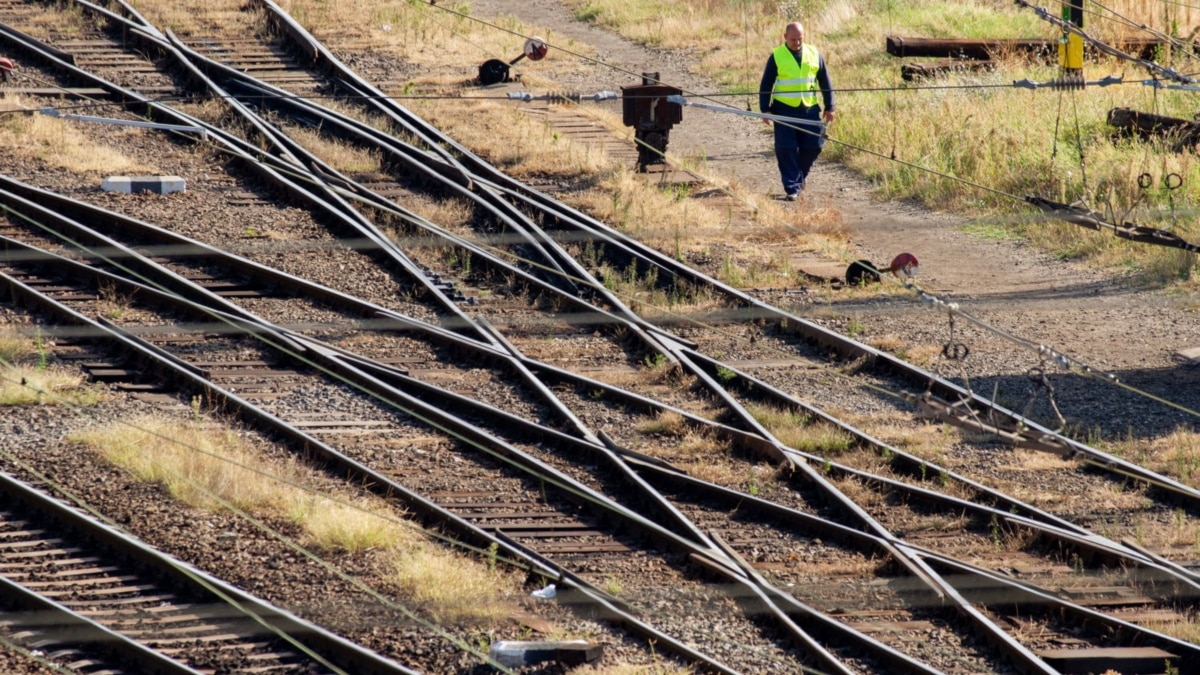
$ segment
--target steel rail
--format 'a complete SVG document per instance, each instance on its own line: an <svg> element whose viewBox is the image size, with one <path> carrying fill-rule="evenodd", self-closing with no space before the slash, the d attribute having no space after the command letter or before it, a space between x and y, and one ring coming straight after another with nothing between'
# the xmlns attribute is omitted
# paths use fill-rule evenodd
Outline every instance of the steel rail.
<svg viewBox="0 0 1200 675"><path fill-rule="evenodd" d="M437 424L453 427L456 433L473 441L477 445L484 442L494 453L498 452L544 481L548 472L560 485L572 482L568 477L556 473L553 469L484 434L471 425L458 423L456 417L442 414L440 407L426 407L419 412L427 420L434 419ZM671 533L660 530L654 523L646 521L638 514L625 511L611 502L579 485L573 485L567 492L568 498L581 491L587 492L588 504L593 507L598 504L609 509L617 508L627 525L631 523L657 535L658 539L670 543L673 537ZM395 401L399 392L386 386L381 388L373 385L372 378L363 378L360 373L356 385L360 388L367 387L377 398L409 412L421 406L414 405L414 400ZM291 339L302 344L306 357L310 359L330 351L315 342L294 334ZM700 548L689 541L675 542L676 548L681 544L690 554L710 558L719 553L712 548ZM142 286L139 296L144 301L147 295L163 300L178 299ZM65 259L57 262L55 268L61 272L64 267L77 269L84 268L98 275L105 274L78 263L70 266ZM341 369L326 361L322 369L341 370L342 376L355 376L347 369ZM108 276L109 283L120 283L121 279ZM126 281L126 285L136 288L141 285ZM53 257L50 253L45 253L42 262ZM167 360L178 369L179 364L173 360ZM733 579L734 582L745 584L745 580ZM608 450L601 448L602 454Z"/></svg>
<svg viewBox="0 0 1200 675"><path fill-rule="evenodd" d="M764 523L783 523L802 536L818 536L870 554L887 552L886 541L877 535L853 528L740 491L695 478L672 468L634 458L626 458L628 462L656 484L670 487L692 499L702 499L722 503ZM1033 597L1045 608L1037 610L1048 613L1056 609L1070 609L1076 616L1087 619L1081 623L1100 637L1109 629L1118 626L1122 632L1121 640L1129 646L1153 642L1162 648L1178 648L1179 641L1156 632L1071 603L1032 584L999 577L951 556L934 552L901 540L894 545L906 549L915 557L950 569L954 565L977 571L975 575L1003 580L993 588L1019 588L1028 597ZM1030 603L1007 597L1003 592L995 594L990 601L978 599L985 589L963 582L958 575L940 575L962 600L988 607L1011 603L1028 611ZM993 643L1012 655L1016 662L1034 666L1040 672L1044 672L1044 664L1028 662L1028 650L1023 648L1014 652L1008 639ZM814 617L822 617L835 624L829 628L838 628L844 625L815 610ZM1099 617L1104 629L1096 629L1088 622ZM1189 643L1186 651L1200 654L1200 647Z"/></svg>
<svg viewBox="0 0 1200 675"><path fill-rule="evenodd" d="M572 298L573 302L587 301L594 296L602 297L613 309L608 313L621 318L621 322L651 350L672 358L656 334L662 332L661 328L651 326L609 291L573 258L560 248L558 243L548 238L533 239L529 232L540 232L540 228L525 215L506 201L496 198L492 192L485 190L482 198L473 191L457 189L459 195L477 203L522 237L526 244L535 246L558 274L548 281L543 275L534 274L557 294ZM320 115L322 128L342 132L344 138L382 151L393 157L404 156L394 151L400 142L364 125L291 96L246 74L211 60L206 60L205 67L222 73L234 82L253 88L251 93L243 95L250 100L259 100L298 119L304 120L306 115ZM343 185L351 185L359 195L371 192L328 167L310 172L317 181L326 181L330 176ZM408 164L411 169L427 172L425 163ZM586 282L582 287L574 284L575 278ZM443 186L453 189L453 185L443 180ZM392 205L391 200L378 200L383 204ZM206 59L202 55L196 54L195 59ZM429 178L438 178L430 172ZM508 268L521 269L509 264ZM489 254L485 260L495 257ZM565 279L568 287L562 287Z"/></svg>
<svg viewBox="0 0 1200 675"><path fill-rule="evenodd" d="M709 371L715 374L718 368L725 369L735 375L726 383L746 395L804 413L849 433L860 441L888 455L896 467L913 476L925 474L932 471L994 501L1007 509L1009 513L1027 513L1032 518L1078 534L1088 534L1086 529L1043 510L927 460L915 456L897 447L890 445L802 400L795 397L752 375L698 353L693 353L692 357L702 362ZM852 475L867 477L863 473L832 462L832 467ZM823 461L820 456L791 450L813 461Z"/></svg>
<svg viewBox="0 0 1200 675"><path fill-rule="evenodd" d="M190 668L50 599L37 594L0 574L0 595L3 599L0 611L0 620L7 629L19 628L37 641L35 648L45 651L48 646L55 654L52 658L87 656L91 666L102 666L131 661L140 673L151 675L201 675L200 671ZM6 474L0 474L0 491L5 491L14 480ZM124 671L109 668L106 672L121 675ZM93 660L97 653L100 657L100 664Z"/></svg>
<svg viewBox="0 0 1200 675"><path fill-rule="evenodd" d="M327 472L341 479L360 483L387 500L397 500L427 523L449 529L460 539L482 550L495 545L514 559L523 561L546 578L556 579L580 595L585 604L603 610L603 615L625 626L636 634L715 672L731 673L735 671L618 608L601 592L583 583L576 577L562 577L555 568L542 565L537 558L526 556L521 548L512 546L388 477L345 455L328 445L233 393L211 382L187 368L181 368L175 359L165 358L162 348L151 348L145 341L131 339L60 304L0 271L0 281L6 284L12 296L70 323L88 328L87 337L123 354L135 355L144 372L174 383L179 389L198 392L251 425L286 440L290 445L320 459ZM683 550L712 553L666 532L665 541L672 542ZM149 287L142 287L139 299L161 293ZM413 404L425 411L431 409L411 398ZM536 465L538 460L527 458L526 465ZM114 276L113 283L131 283ZM656 526L650 525L650 531L661 532ZM635 517L637 524L647 522Z"/></svg>
<svg viewBox="0 0 1200 675"><path fill-rule="evenodd" d="M192 315L212 319L208 308L218 308L217 312L227 315L233 329L242 328L260 338L268 334L274 339L266 342L273 347L298 345L306 358L298 359L293 355L289 360L301 365L310 365L316 359L319 367L333 369L337 374L362 386L362 372L355 367L359 363L371 364L369 360L358 358L353 364L337 357L339 351L300 334L274 327L241 307L181 277L111 239L77 223L71 223L61 217L56 220L59 227L70 227L73 234L85 237L120 254L122 264L135 268L141 277L137 282L85 264L44 252L45 259L39 260L34 248L25 263L45 266L52 263L56 272L77 275L92 275L95 284L106 282L126 287L144 298L148 289L157 291L150 296L164 305L182 309ZM613 454L601 445L596 445L599 452L622 477L623 482L643 499L651 503L661 502L661 498L651 490ZM698 543L712 549L712 543L665 503L659 503L655 511L681 530L680 535L690 537ZM384 401L398 392L385 384L380 390L369 386L370 392ZM543 465L525 468L540 472L550 468ZM439 414L436 408L424 413L437 419ZM556 400L544 386L538 391ZM0 237L12 247L18 247L17 242ZM54 218L54 213L41 211L40 216ZM519 360L513 359L510 364L520 368ZM472 430L457 429L469 437ZM64 238L68 244L75 243L69 238ZM326 359L317 359L318 355L326 355Z"/></svg>
<svg viewBox="0 0 1200 675"><path fill-rule="evenodd" d="M375 244L377 252L390 262L395 264L445 311L455 317L460 327L473 328L473 324L457 304L441 289L426 277L406 253L385 236L368 220L320 179L311 180L315 192L287 177L284 183L290 193L318 212L326 214L342 227L354 232ZM277 175L287 174L320 161L284 135L276 132L256 115L226 92L195 65L194 60L210 63L214 62L189 50L170 35L172 41L171 46L176 61L186 69L209 90L216 92L246 121L255 125L265 139L294 160L285 166L280 166ZM271 174L277 173L254 159L252 165L261 166ZM489 339L486 334L476 330L481 339ZM267 155L273 162L280 162L279 158Z"/></svg>
<svg viewBox="0 0 1200 675"><path fill-rule="evenodd" d="M690 555L697 556L711 560L717 552L710 548L697 548L695 544L685 542L685 547L688 551ZM534 463L531 467L528 463L528 459L517 457L527 469L532 471L537 475L544 477L548 467ZM306 345L302 345L306 356L310 358L326 350L314 341ZM381 398L394 399L397 392L393 390L386 389L382 390L376 388L374 392L377 398ZM473 435L473 428L460 426L456 428L456 432L464 434L478 442L484 437ZM427 416L438 416L441 409L445 406L436 406L424 409L421 413ZM138 296L144 300L148 294L154 296L155 292L145 288ZM414 407L411 401L400 403L400 408L410 410ZM733 581L740 584L745 584L752 591L755 589L744 580L734 578ZM296 335L290 338L294 341L302 343L308 341L301 336ZM453 418L444 416L436 420L440 423L445 424ZM53 266L60 271L62 271L65 261L60 261ZM570 479L563 476L554 476L560 481L569 481ZM180 368L180 365L174 360L168 360L175 368ZM599 495L593 495L591 505L594 506ZM118 283L118 280L114 278L109 278L110 283ZM630 514L624 514L626 521L630 520ZM729 563L726 562L719 565L724 569ZM632 519L636 521L641 518L635 514ZM603 452L608 452L603 447L596 450ZM88 267L76 262L77 267ZM164 299L172 299L172 296L167 295ZM188 370L192 375L195 376L195 372ZM662 539L662 533L659 531L659 538ZM817 651L818 657L823 652ZM507 454L511 459L513 454ZM127 254L132 256L132 251ZM495 444L491 445L495 450Z"/></svg>
<svg viewBox="0 0 1200 675"><path fill-rule="evenodd" d="M185 588L229 607L237 614L242 615L308 648L339 666L364 675L414 675L414 672L249 594L194 567L160 552L131 537L29 487L6 474L0 473L0 495L21 504L31 512L57 523L64 529L108 549L119 552L126 559L170 580L171 588ZM81 635L68 635L67 640L95 638L103 651L117 648L151 673L191 673L195 672L145 647L130 650L120 632L98 626L93 620L68 618L58 629L80 630ZM55 611L44 601L42 609Z"/></svg>
<svg viewBox="0 0 1200 675"><path fill-rule="evenodd" d="M1183 672L1195 673L1200 671L1200 645L1160 633L1063 599L965 562L913 547L913 552L931 564L968 578L973 578L985 582L972 586L963 582L963 592L977 597L976 602L987 607L1004 607L1011 606L1022 611L1044 608L1048 611L1057 611L1075 616L1084 625L1094 624L1120 638L1129 645L1149 644L1182 653L1188 657L1183 663L1189 669ZM990 592L999 588L1001 592Z"/></svg>
<svg viewBox="0 0 1200 675"><path fill-rule="evenodd" d="M362 79L334 55L272 0L256 0L268 9L270 21L295 42L298 47L310 53L317 67L325 69L339 82L369 107L398 122L402 128L420 138L447 157L457 158L461 166L468 167L473 174L473 181L486 183L497 191L519 199L538 211L559 219L591 219L579 212L512 178L478 156L461 144L431 125L368 82ZM547 241L553 241L553 237L542 235L540 226L534 229Z"/></svg>
<svg viewBox="0 0 1200 675"><path fill-rule="evenodd" d="M468 150L389 99L370 84L358 77L304 29L270 0L263 0L262 4L268 9L272 21L321 67L331 68L337 82L361 92L369 92L362 100L398 123L402 128L427 142L435 150L445 145L453 149L453 154L445 151L441 154L453 163L453 156L462 157L476 171L484 173L493 180L510 181L504 174L474 155ZM588 279L591 283L588 293L599 293L629 321L635 324L631 328L649 347L661 353L665 352L653 337L642 332L652 328L601 285L570 256L565 253L552 238L542 234L541 228L529 221L526 226L537 238L541 245L552 249L559 263L571 267L576 278ZM231 71L230 75L240 81L252 83L257 88L279 94L269 100L298 102L297 98L237 71ZM358 126L360 132L379 139L380 132L343 117L343 121ZM653 332L662 332L661 328L653 327ZM506 209L511 208L506 202L501 202ZM471 180L481 180L476 175ZM299 101L312 108L311 104Z"/></svg>
<svg viewBox="0 0 1200 675"><path fill-rule="evenodd" d="M42 43L0 23L0 39L32 56L66 72L71 76L109 91L124 102L125 106L131 110L144 109L148 114L155 115L175 123L199 126L209 131L209 138L270 184L297 198L347 228L358 232L377 245L376 252L399 265L402 270L440 304L443 310L455 316L457 320L449 323L450 327L468 327L474 325L451 300L424 276L416 265L385 237L377 236L372 227L365 227L355 211L336 197L331 201L318 197L291 179L288 174L297 167L268 155L265 159L254 146L198 119L187 116L157 102L152 101L65 62L46 50ZM152 41L155 46L166 48L160 42Z"/></svg>
<svg viewBox="0 0 1200 675"><path fill-rule="evenodd" d="M61 215L0 190L0 206L13 211L15 206L24 206L26 217L48 230L47 234L61 239L68 246L78 246L78 239L104 248L104 254L97 259L106 261L115 256L126 272L135 272L139 282L152 284L160 290L208 307L218 307L221 311L253 324L266 325L261 319L220 296L185 279L107 236ZM591 446L620 476L620 480L637 493L650 509L670 524L677 533L711 549L715 545L666 503L592 434L513 354L520 354L509 344L509 352L493 360L519 376L529 388L561 418L575 421L577 433L592 438ZM49 201L73 211L82 212L105 224L152 235L161 240L169 240L174 249L183 244L182 239L157 228L63 197ZM285 279L290 286L312 288L318 287L270 269L272 279ZM195 254L210 251L205 262L212 264L229 257L202 246ZM320 288L319 296L327 301L334 298L347 302L352 300ZM351 365L371 367L380 365L356 356ZM499 333L486 324L483 329L492 331L498 343L507 344ZM280 339L287 337L292 331L277 330L273 334ZM492 410L486 407L478 409L481 416L490 418ZM548 430L542 425L533 424L542 434ZM59 263L65 268L76 269L76 264ZM291 344L298 344L301 337L296 333ZM236 269L247 270L251 265L239 264ZM412 329L425 328L420 324L411 322ZM52 221L52 226L41 225L45 221ZM81 253L94 254L85 247ZM191 311L207 319L203 312ZM255 270L265 275L267 269Z"/></svg>
<svg viewBox="0 0 1200 675"><path fill-rule="evenodd" d="M555 379L589 391L601 391L626 405L657 413L669 411L678 414L692 427L707 430L758 456L777 462L790 455L811 464L827 467L829 471L857 478L903 494L908 498L933 505L950 513L969 512L986 522L994 518L1057 540L1090 556L1103 556L1113 565L1146 568L1149 572L1146 581L1167 580L1181 587L1194 588L1193 594L1200 598L1200 577L1133 548L1109 540L1006 495L982 486L987 494L1000 498L1002 508L977 503L845 465L817 455L775 445L760 436L711 421L589 378L539 363L531 363L532 367ZM626 457L637 456L643 461L647 460L605 438L606 443ZM1029 515L1010 512L1014 506L1025 510ZM888 451L902 452L873 439ZM851 426L839 423L844 429L853 430ZM945 470L932 464L926 464L940 471Z"/></svg>
<svg viewBox="0 0 1200 675"><path fill-rule="evenodd" d="M587 295L598 294L605 296L610 305L614 306L621 315L627 328L641 339L651 349L660 353L667 353L661 346L661 341L646 332L648 324L634 313L629 310L600 284L592 280ZM216 69L221 69L230 77L240 82L249 82L260 88L270 88L270 86L244 74L207 59L201 55L196 54L193 58L200 60ZM361 229L360 231L386 248L392 248L391 244L384 236L375 234L372 224L361 219L355 211L348 214L355 221L354 226ZM315 184L326 185L320 174L327 174L334 173L332 169L327 168L313 174ZM293 144L288 146L294 154L300 154L304 152L302 148ZM572 259L571 264L576 266L579 273L587 275ZM549 284L550 288L562 293L555 285ZM320 162L315 158L310 158L311 163ZM580 299L577 293L574 301L579 303ZM333 194L334 199L340 203L340 198ZM563 259L570 259L564 252ZM419 280L428 284L421 276ZM461 312L456 307L452 311ZM180 49L186 49L181 44ZM342 181L349 181L343 177ZM210 85L215 88L215 83Z"/></svg>

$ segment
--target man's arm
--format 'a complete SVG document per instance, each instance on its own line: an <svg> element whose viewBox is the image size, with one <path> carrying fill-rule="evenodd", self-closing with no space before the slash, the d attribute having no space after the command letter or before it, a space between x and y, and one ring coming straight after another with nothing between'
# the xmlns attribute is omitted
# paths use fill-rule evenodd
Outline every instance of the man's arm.
<svg viewBox="0 0 1200 675"><path fill-rule="evenodd" d="M817 75L817 82L822 94L824 105L824 109L823 116L826 122L832 121L835 114L835 102L834 93L829 73L822 55Z"/></svg>
<svg viewBox="0 0 1200 675"><path fill-rule="evenodd" d="M759 87L759 102L760 112L769 114L770 110L771 97L774 85L777 78L777 67L773 56L768 58Z"/></svg>

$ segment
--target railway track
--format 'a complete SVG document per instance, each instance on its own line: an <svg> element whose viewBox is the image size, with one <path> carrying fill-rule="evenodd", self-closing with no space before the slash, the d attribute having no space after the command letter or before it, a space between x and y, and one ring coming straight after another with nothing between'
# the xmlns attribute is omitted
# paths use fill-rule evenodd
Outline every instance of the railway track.
<svg viewBox="0 0 1200 675"><path fill-rule="evenodd" d="M0 473L0 566L6 591L0 622L9 641L44 654L46 660L79 673L200 673L229 672L330 673L355 672L394 673L412 672L366 651L145 546Z"/></svg>
<svg viewBox="0 0 1200 675"><path fill-rule="evenodd" d="M335 134L374 143L399 165L415 171L419 162L413 158L425 152L435 169L424 168L422 177L448 176L437 194L469 199L488 227L502 227L524 262L511 266L496 249L441 230L401 211L378 194L378 190L412 191L416 183L378 183L368 189L352 179L317 179L332 174L281 137L272 141L308 166L323 169L295 180L309 188L307 199L318 216L304 225L301 250L319 250L313 258L337 249L337 255L356 258L355 268L364 268L368 257L382 286L396 290L380 305L391 321L429 319L426 335L448 330L470 343L462 348L475 353L464 367L446 354L407 336L382 336L340 327L381 310L360 302L353 310L332 310L309 298L303 312L285 307L297 301L273 297L258 279L228 278L229 271L167 258L160 262L227 301L249 304L277 324L271 331L290 340L332 333L336 340L325 347L302 341L308 350L352 347L377 354L406 354L402 363L372 363L364 355L324 354L328 369L343 372L352 367L411 394L483 415L482 407L502 408L512 416L491 422L489 434L501 427L521 438L523 466L553 466L556 479L594 494L617 493L635 483L628 469L610 461L608 478L599 478L591 455L583 465L537 446L531 437L551 434L557 443L578 451L581 437L592 452L627 444L639 452L672 456L671 443L656 449L654 441L628 427L617 429L617 443L601 441L593 430L607 427L605 410L615 398L633 410L679 415L698 429L725 439L733 453L760 461L763 456L802 477L791 481L787 495L783 489L772 490L771 499L848 524L860 534L844 536L857 542L842 552L849 568L862 569L865 549L896 564L906 573L877 576L860 573L864 587L813 614L776 596L780 586L759 582L757 562L785 586L797 572L769 567L780 559L805 561L815 555L810 541L760 548L773 538L797 536L793 533L772 533L699 510L691 512L706 525L668 516L677 539L669 548L703 560L698 565L711 573L728 574L782 604L784 616L807 616L810 630L835 635L833 653L826 656L803 628L790 638L809 648L798 661L836 670L877 667L881 661L919 672L923 645L906 639L895 639L896 654L877 642L869 659L861 664L852 653L863 645L861 630L838 631L823 619L856 629L877 623L853 612L884 612L908 628L928 622L951 637L945 649L962 653L936 656L938 664L1000 664L1023 671L1050 672L1052 665L1069 663L1071 656L1051 653L1061 643L1076 652L1075 657L1099 658L1099 650L1135 649L1127 644L1151 641L1168 657L1182 658L1188 647L1143 630L1112 622L1102 599L1116 596L1146 616L1185 618L1193 601L1189 593L1168 589L1154 595L1142 593L1169 578L1171 584L1195 584L1188 572L1127 545L1096 541L1086 528L1062 528L1061 519L1010 497L980 489L988 475L964 476L892 448L835 419L859 453L848 465L819 451L804 457L777 439L749 412L750 402L769 390L771 366L748 370L705 356L735 348L744 361L769 363L788 353L790 361L825 370L831 348L850 358L868 356L879 367L862 376L873 383L883 372L893 388L900 382L928 388L948 400L966 399L980 409L995 407L956 386L689 271L668 259L490 171L451 143L435 151L383 142L352 121L321 112ZM572 569L591 580L591 593L604 579L649 598L643 612L658 608L665 600L653 596L664 582L688 589L689 608L717 602L705 586L692 586L669 557L660 559L651 588L621 575L622 569L637 567L629 558L648 555L629 541L580 516L578 500L565 499L558 509L548 509L537 485L529 485L530 476L496 473L495 456L468 456L481 473L465 481L451 466L387 464L397 443L441 457L447 438L426 439L428 432L367 397L334 415L301 412L290 420L293 432L304 430L305 437L342 454L351 445L363 453L357 460L413 491L418 482L431 493L423 495L443 512L455 515L471 526L464 531L503 537L502 542L534 559L554 563L542 569L561 574ZM657 270L667 284L685 283L727 297L730 310L752 310L770 329L758 338L767 345L749 350L720 331L695 331L685 337L652 325L624 306L554 240L568 234L600 237L614 263ZM189 365L209 386L245 399L278 417L294 402L289 397L342 399L341 386L313 380L314 373L281 365L278 355L243 337L199 340L194 336L162 339L179 320L130 314L123 317L126 329ZM992 587L1021 597L1035 597L1049 607L1079 621L1100 621L1113 635L1069 642L1070 624L1024 622L1003 602L973 601L983 608L975 611L975 628L990 624L994 645L981 650L971 629L953 625L953 611L925 609L888 590L870 592L871 582L891 590L902 577L924 587L919 595L946 595L951 587L938 587L938 574L985 580ZM319 203L311 195L323 192L327 197L352 195L383 217L402 218L410 234L441 236L460 261L468 255L492 275L506 282L485 287L482 276L469 273L462 266L427 258L423 264L392 246L373 223L363 221L335 199ZM597 363L624 363L631 372L650 355L676 366L699 393L669 391L672 375L647 378L631 387L648 395L645 401L614 387L560 370L556 366L574 365L571 354L586 351ZM997 552L999 560L1018 558L1019 565L1038 587L1004 585L956 557L980 556L995 548L995 530L1032 532L1052 543L1050 552L1036 556L1031 550ZM1194 491L1042 430L1037 439L1087 457L1097 466L1116 468L1165 490L1177 500L1194 498ZM794 656L788 646L758 636L748 650L734 655L743 668L760 663L782 664ZM270 91L271 85L201 62L199 69L248 100ZM566 397L566 406L540 392L534 378L517 387L511 369L494 376L476 367L481 360L541 376L551 387L566 383L575 393ZM944 514L972 510L972 534L950 541L926 534ZM583 313L587 319L577 322L556 319L519 296L530 292ZM1091 577L1091 586L1066 586L1047 597L1069 596L1086 601L1067 608L1038 594L1073 575ZM66 294L65 306L74 303L97 315L100 283L90 288L50 292ZM370 256L344 250L318 227L331 220L335 231L369 244ZM753 621L741 624L726 639L709 637L721 654L755 631ZM271 102L278 114L317 115L310 104L279 97ZM643 491L633 499L659 516L673 508L661 495ZM220 52L226 61L242 70L263 50L246 45L240 52ZM768 402L788 410L807 410L816 419L821 413L784 394L767 396ZM934 503L942 515L897 508L888 499ZM311 72L280 78L276 83L314 83L315 91L327 85ZM291 335L278 329L299 315L321 318ZM1110 571L1125 565L1153 570L1160 576L1115 575ZM939 486L975 492L971 501L950 501ZM537 217L554 226L542 233L524 211L545 208ZM470 175L470 184L487 186L466 192L454 176ZM731 416L736 430L711 422L718 414ZM208 232L215 244L237 239L228 233ZM278 251L265 250L258 259L265 262L281 259ZM418 129L424 141L439 141L436 130ZM694 636L678 626L680 647L693 641ZM427 338L442 346L455 341L449 335ZM955 604L955 611L970 613L971 600ZM363 415L367 408L379 409L385 415L377 419ZM429 474L447 477L447 484L429 484ZM544 348L548 337L558 342L554 354ZM612 327L637 337L621 341ZM730 551L718 551L717 540L729 542ZM755 382L753 397L739 387ZM309 263L305 259L289 263L303 270ZM424 302L397 302L406 294ZM712 528L721 535L715 541L704 532ZM267 157L264 170L279 172ZM397 111L390 111L409 125L415 124ZM998 628L1003 620L1016 626L1010 630ZM754 460L746 464L746 475L753 475ZM893 638L900 630L875 631ZM490 485L505 484L502 497ZM222 310L236 315L239 310L227 304ZM155 238L141 233L139 245ZM124 283L120 278L107 279L114 287ZM345 284L348 294L362 285ZM870 485L865 496L854 488ZM1010 419L1014 416L1003 409L994 410ZM790 492L791 483L799 484L795 495ZM735 561L750 560L743 569Z"/></svg>

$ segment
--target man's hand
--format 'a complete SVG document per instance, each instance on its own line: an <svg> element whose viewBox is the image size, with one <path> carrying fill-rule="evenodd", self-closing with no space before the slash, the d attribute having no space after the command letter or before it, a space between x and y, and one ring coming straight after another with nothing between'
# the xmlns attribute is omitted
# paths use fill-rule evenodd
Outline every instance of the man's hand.
<svg viewBox="0 0 1200 675"><path fill-rule="evenodd" d="M771 120L765 118L762 120L765 125L769 127L771 126Z"/></svg>
<svg viewBox="0 0 1200 675"><path fill-rule="evenodd" d="M836 115L835 111L828 110L823 112L823 118L825 122L830 123L834 121Z"/></svg>

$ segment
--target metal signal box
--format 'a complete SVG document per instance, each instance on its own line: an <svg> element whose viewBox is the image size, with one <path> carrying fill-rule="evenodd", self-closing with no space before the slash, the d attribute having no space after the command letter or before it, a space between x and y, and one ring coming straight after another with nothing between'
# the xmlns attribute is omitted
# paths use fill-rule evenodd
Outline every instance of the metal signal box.
<svg viewBox="0 0 1200 675"><path fill-rule="evenodd" d="M682 121L682 105L668 102L666 97L683 94L681 89L659 83L658 73L643 73L643 84L622 88L623 125L635 128L635 138L638 144L638 172L645 172L650 164L665 164L663 156L667 148L671 128Z"/></svg>

